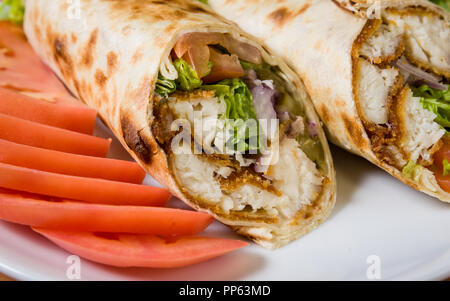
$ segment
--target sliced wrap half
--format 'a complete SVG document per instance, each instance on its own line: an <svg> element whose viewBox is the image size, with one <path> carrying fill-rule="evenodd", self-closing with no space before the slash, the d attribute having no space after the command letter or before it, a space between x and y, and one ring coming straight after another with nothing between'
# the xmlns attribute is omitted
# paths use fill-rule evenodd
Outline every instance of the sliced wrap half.
<svg viewBox="0 0 450 301"><path fill-rule="evenodd" d="M272 50L283 56L287 62L302 78L318 113L328 129L330 140L348 150L364 157L412 187L446 202L450 202L450 146L447 130L450 126L450 93L449 89L450 63L450 13L428 1L322 0L278 0L241 1L209 0L210 4L215 11L240 25L243 29L256 36Z"/></svg>
<svg viewBox="0 0 450 301"><path fill-rule="evenodd" d="M255 39L242 31L233 23L224 20L199 1L190 1L82 0L80 6L72 5L64 0L31 0L26 2L25 31L30 42L41 57L60 77L71 91L82 100L99 111L100 115L128 151L150 174L179 198L197 210L208 212L238 232L269 248L279 247L305 234L319 225L330 214L335 202L335 176L329 149L317 116L301 81L279 58L266 51Z"/></svg>

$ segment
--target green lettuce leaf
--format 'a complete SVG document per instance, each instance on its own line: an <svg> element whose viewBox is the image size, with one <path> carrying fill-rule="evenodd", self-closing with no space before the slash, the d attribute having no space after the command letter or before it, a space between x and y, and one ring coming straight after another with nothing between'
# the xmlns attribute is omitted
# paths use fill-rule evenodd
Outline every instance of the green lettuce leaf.
<svg viewBox="0 0 450 301"><path fill-rule="evenodd" d="M17 24L22 24L24 16L25 9L24 4L22 0L3 0L0 4L0 20L8 20L13 22Z"/></svg>
<svg viewBox="0 0 450 301"><path fill-rule="evenodd" d="M444 159L443 162L443 175L446 176L450 174L450 163L446 160L448 159Z"/></svg>
<svg viewBox="0 0 450 301"><path fill-rule="evenodd" d="M450 0L429 0L432 2L446 9L446 10L450 10Z"/></svg>
<svg viewBox="0 0 450 301"><path fill-rule="evenodd" d="M226 122L226 126L233 134L227 143L227 147L232 147L234 150L242 153L251 150L256 152L261 148L261 144L259 132L259 126L254 108L253 97L246 84L240 78L236 78L232 79L225 79L213 85L206 85L202 86L202 89L209 90L214 90L218 98L226 103L226 111L222 117Z"/></svg>
<svg viewBox="0 0 450 301"><path fill-rule="evenodd" d="M186 61L181 58L174 61L174 66L178 73L178 78L174 81L179 89L185 91L191 91L198 88L202 85L202 80L198 76L196 72Z"/></svg>
<svg viewBox="0 0 450 301"><path fill-rule="evenodd" d="M176 91L177 87L174 80L171 80L164 77L160 74L159 73L155 89L155 92L162 96L162 97L166 97L170 94Z"/></svg>
<svg viewBox="0 0 450 301"><path fill-rule="evenodd" d="M409 179L414 180L415 180L417 176L419 176L422 171L422 170L424 167L415 163L414 161L408 161L408 163L403 167L402 172L403 176Z"/></svg>
<svg viewBox="0 0 450 301"><path fill-rule="evenodd" d="M450 85L446 85L447 89L444 91L434 89L425 84L424 84L416 88L412 88L413 94L416 97L420 97L420 101L422 105L422 107L436 114L435 122L439 124L444 128L450 128L450 91L449 89Z"/></svg>

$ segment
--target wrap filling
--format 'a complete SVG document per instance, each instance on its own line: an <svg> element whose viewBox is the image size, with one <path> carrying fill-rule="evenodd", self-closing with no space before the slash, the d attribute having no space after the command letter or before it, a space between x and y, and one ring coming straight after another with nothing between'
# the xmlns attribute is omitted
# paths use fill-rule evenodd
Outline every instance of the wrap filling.
<svg viewBox="0 0 450 301"><path fill-rule="evenodd" d="M279 217L292 218L304 206L312 204L321 195L326 172L326 166L322 146L318 136L318 125L309 119L295 89L278 67L268 64L263 58L258 48L224 33L194 33L185 33L176 43L167 59L163 61L152 98L153 108L152 132L160 145L168 154L170 167L179 187L185 194L221 214L239 213L263 215L269 218Z"/></svg>
<svg viewBox="0 0 450 301"><path fill-rule="evenodd" d="M382 18L369 20L353 47L354 77L354 93L360 115L371 140L374 152L381 161L396 167L409 179L422 184L435 193L440 189L450 193L450 142L449 138L450 120L450 93L449 88L450 66L450 28L448 21L436 14L420 8L411 8L404 10L388 9L382 14Z"/></svg>

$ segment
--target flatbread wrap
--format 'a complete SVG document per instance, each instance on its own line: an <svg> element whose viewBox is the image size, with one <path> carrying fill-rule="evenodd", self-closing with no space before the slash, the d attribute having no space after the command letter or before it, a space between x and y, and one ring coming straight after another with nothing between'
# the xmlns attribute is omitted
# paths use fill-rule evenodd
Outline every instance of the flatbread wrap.
<svg viewBox="0 0 450 301"><path fill-rule="evenodd" d="M244 30L257 37L273 51L282 56L286 61L302 78L318 113L325 124L331 141L352 152L364 157L414 188L446 202L450 202L450 149L447 130L450 125L450 94L449 90L450 62L450 39L449 12L428 1L404 0L392 1L348 0L246 1L209 0L210 5L216 12L237 23Z"/></svg>
<svg viewBox="0 0 450 301"><path fill-rule="evenodd" d="M97 109L102 118L129 152L151 175L179 198L197 210L206 211L239 233L245 235L267 248L279 247L314 229L330 214L335 202L335 176L329 149L317 116L301 81L278 57L269 52L254 38L240 30L236 25L213 13L209 7L197 1L190 1L82 0L77 7L63 0L31 0L26 2L24 28L29 41L39 55L57 74L75 95L90 106Z"/></svg>

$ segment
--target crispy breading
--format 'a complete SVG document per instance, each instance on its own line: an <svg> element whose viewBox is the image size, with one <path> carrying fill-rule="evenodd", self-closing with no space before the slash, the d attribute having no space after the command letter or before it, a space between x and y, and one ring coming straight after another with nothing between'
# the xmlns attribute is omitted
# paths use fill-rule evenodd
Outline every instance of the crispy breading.
<svg viewBox="0 0 450 301"><path fill-rule="evenodd" d="M179 102L192 100L197 99L203 99L214 98L215 96L215 91L211 90L207 90L197 89L196 90L190 91L180 91L178 90L173 93L169 96L169 98L174 99Z"/></svg>

